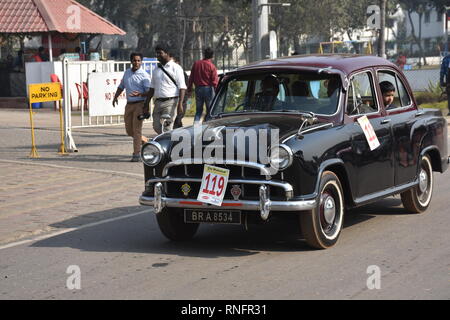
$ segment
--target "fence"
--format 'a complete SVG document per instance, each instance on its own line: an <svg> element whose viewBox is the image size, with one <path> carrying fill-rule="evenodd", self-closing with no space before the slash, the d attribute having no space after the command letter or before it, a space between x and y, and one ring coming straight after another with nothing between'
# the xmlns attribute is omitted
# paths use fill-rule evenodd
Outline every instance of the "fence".
<svg viewBox="0 0 450 320"><path fill-rule="evenodd" d="M123 74L127 68L131 67L131 62L115 61L70 61L66 59L62 62L63 66L62 81L65 99L63 103L64 113L64 123L65 139L67 151L74 152L78 151L72 135L72 130L80 128L108 126L119 125L123 125L123 113L111 115L107 112L101 113L92 111L101 102L91 99L89 92L89 82L90 76L95 74L97 76L119 73L116 77L118 81L111 84L111 90L115 92L107 92L111 100L110 109L112 109L112 97L117 89ZM143 66L151 77L157 61L153 60L148 60L143 62ZM115 113L119 112L122 109L118 108Z"/></svg>
<svg viewBox="0 0 450 320"><path fill-rule="evenodd" d="M437 69L425 69L419 70L403 71L413 91L426 91L429 87L430 83L436 85L440 80L440 69L436 68Z"/></svg>

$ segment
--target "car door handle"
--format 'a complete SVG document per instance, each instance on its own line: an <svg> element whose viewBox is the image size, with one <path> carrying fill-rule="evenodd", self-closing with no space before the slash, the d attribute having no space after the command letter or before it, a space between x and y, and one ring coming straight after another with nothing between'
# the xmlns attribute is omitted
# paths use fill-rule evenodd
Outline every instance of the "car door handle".
<svg viewBox="0 0 450 320"><path fill-rule="evenodd" d="M392 119L385 119L380 123L383 125L390 124L392 121Z"/></svg>

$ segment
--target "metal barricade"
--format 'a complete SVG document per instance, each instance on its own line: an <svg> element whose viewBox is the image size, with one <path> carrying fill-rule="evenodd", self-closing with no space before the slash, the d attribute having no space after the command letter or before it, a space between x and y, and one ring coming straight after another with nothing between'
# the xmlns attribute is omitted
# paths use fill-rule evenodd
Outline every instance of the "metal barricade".
<svg viewBox="0 0 450 320"><path fill-rule="evenodd" d="M78 151L72 135L72 130L81 128L115 126L124 124L123 115L111 116L90 116L88 106L96 101L91 101L88 92L88 84L89 74L94 73L113 73L117 72L124 73L127 69L131 67L131 63L122 61L70 61L66 59L62 63L63 72L64 102L64 126L66 147L68 152L76 152ZM143 66L149 73L152 78L153 67L158 62L154 61L144 61ZM73 110L75 106L78 110Z"/></svg>

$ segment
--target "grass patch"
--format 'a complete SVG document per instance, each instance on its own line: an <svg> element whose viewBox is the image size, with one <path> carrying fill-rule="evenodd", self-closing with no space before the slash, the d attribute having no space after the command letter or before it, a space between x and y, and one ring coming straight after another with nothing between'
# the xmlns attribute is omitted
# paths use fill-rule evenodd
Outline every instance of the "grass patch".
<svg viewBox="0 0 450 320"><path fill-rule="evenodd" d="M444 102L425 103L418 106L421 108L428 109L428 108L433 109L437 109L441 110L442 114L445 116L447 116L449 111L448 109L448 105L446 101L442 101Z"/></svg>

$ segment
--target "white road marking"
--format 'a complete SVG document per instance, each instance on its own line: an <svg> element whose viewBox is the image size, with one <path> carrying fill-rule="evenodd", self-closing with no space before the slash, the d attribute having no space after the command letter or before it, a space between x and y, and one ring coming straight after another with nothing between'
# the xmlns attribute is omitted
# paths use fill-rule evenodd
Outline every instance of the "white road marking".
<svg viewBox="0 0 450 320"><path fill-rule="evenodd" d="M12 243L2 246L0 246L0 250L2 250L22 245L30 243L45 240L57 236L71 232L81 230L108 223L117 221L152 212L152 209L146 209L146 210L131 214L124 216L108 219L88 224L75 228L67 228L60 231L49 234L36 237L32 239L24 240Z"/></svg>

